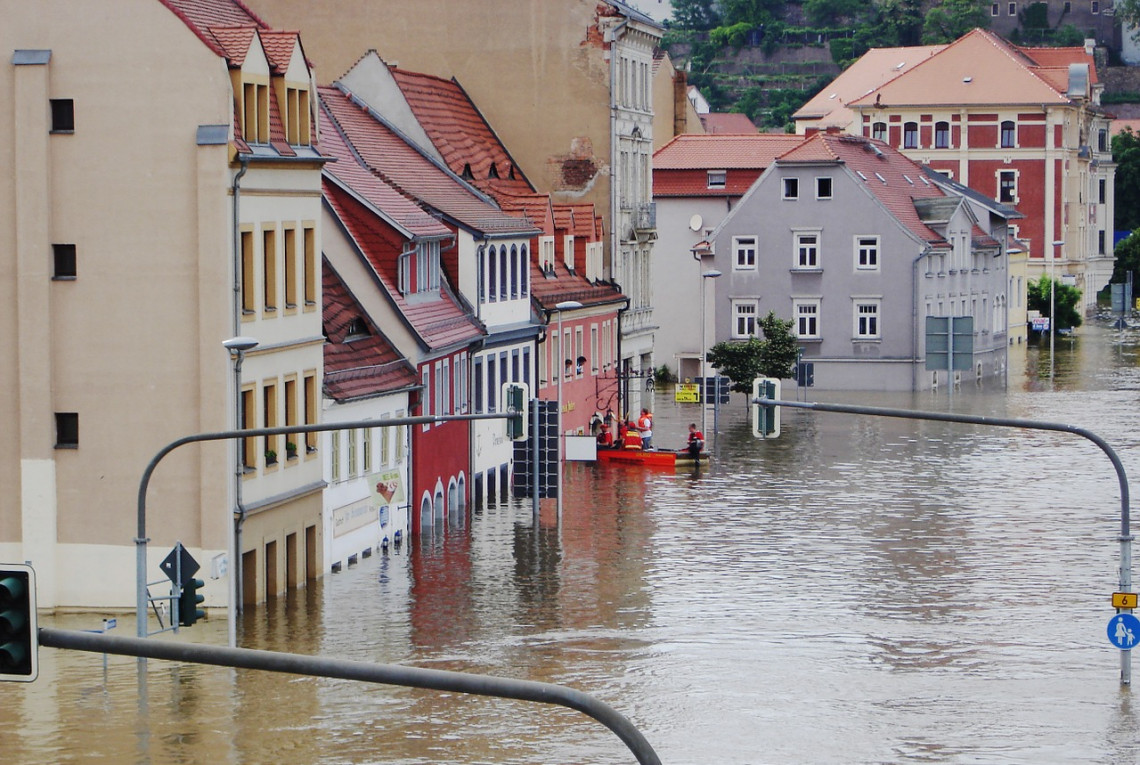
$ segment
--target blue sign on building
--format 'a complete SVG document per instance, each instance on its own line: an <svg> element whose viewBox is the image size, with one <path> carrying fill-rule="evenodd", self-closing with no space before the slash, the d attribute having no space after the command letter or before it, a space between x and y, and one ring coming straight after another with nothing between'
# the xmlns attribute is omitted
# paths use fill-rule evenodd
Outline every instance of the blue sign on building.
<svg viewBox="0 0 1140 765"><path fill-rule="evenodd" d="M1122 650L1131 650L1140 638L1140 619L1130 613L1121 613L1112 617L1108 625L1107 632L1109 640L1118 648Z"/></svg>

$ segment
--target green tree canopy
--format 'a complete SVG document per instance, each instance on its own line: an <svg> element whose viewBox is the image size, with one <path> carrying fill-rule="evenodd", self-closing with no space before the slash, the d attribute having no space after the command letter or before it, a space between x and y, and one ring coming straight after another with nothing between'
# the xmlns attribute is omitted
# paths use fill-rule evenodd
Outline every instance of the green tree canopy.
<svg viewBox="0 0 1140 765"><path fill-rule="evenodd" d="M1140 232L1135 232L1119 243L1115 248L1114 253L1115 259L1113 276L1110 282L1114 283L1124 283L1128 281L1127 274L1140 272ZM1137 280L1134 276L1132 283L1136 284Z"/></svg>
<svg viewBox="0 0 1140 765"><path fill-rule="evenodd" d="M1112 148L1113 160L1117 165L1114 184L1115 200L1114 226L1118 230L1128 231L1140 228L1140 135L1127 128L1112 138Z"/></svg>
<svg viewBox="0 0 1140 765"><path fill-rule="evenodd" d="M1081 292L1077 287L1065 285L1059 281L1055 285L1053 300L1056 310L1056 330L1076 328L1083 323L1080 309ZM1027 286L1027 306L1029 310L1038 310L1042 316L1050 316L1050 278L1044 274L1039 280L1029 282Z"/></svg>
<svg viewBox="0 0 1140 765"><path fill-rule="evenodd" d="M671 20L672 25L681 29L700 31L705 31L711 29L719 24L720 18L716 8L716 0L673 0Z"/></svg>
<svg viewBox="0 0 1140 765"><path fill-rule="evenodd" d="M990 3L979 0L943 0L938 6L933 8L927 13L923 27L922 40L923 44L938 44L951 42L977 27L988 28L990 21Z"/></svg>
<svg viewBox="0 0 1140 765"><path fill-rule="evenodd" d="M797 343L792 331L793 322L779 319L772 311L759 322L764 338L756 337L718 343L711 348L706 360L732 381L731 389L738 392L751 393L753 380L758 377L785 379L792 376L792 370L797 358Z"/></svg>

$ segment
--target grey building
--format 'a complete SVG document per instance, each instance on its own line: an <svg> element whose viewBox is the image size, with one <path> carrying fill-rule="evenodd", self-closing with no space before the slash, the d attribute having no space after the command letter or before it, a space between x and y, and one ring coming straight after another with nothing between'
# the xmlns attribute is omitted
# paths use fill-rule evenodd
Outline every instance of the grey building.
<svg viewBox="0 0 1140 765"><path fill-rule="evenodd" d="M972 317L974 339L968 371L954 373L959 382L1005 377L1008 322L1008 221L1021 214L920 166L877 140L835 133L818 133L784 154L765 171L729 215L711 232L705 265L724 274L715 283L715 339L743 339L757 333L759 319L770 311L793 322L806 362L813 363L815 387L836 390L925 390L947 384L950 373L926 370L926 317Z"/></svg>

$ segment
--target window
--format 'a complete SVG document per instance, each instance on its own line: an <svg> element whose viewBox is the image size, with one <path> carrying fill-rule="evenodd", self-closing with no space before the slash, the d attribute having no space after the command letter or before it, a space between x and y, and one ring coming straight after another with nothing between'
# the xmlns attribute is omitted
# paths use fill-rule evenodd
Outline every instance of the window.
<svg viewBox="0 0 1140 765"><path fill-rule="evenodd" d="M74 103L72 99L50 99L51 119L51 133L73 133L75 128L74 117Z"/></svg>
<svg viewBox="0 0 1140 765"><path fill-rule="evenodd" d="M879 330L879 311L880 305L878 300L860 300L855 303L855 339L877 339L881 337Z"/></svg>
<svg viewBox="0 0 1140 765"><path fill-rule="evenodd" d="M825 176L816 178L816 199L832 199L832 178Z"/></svg>
<svg viewBox="0 0 1140 765"><path fill-rule="evenodd" d="M483 413L484 409L484 403L483 396L484 392L483 365L483 357L477 357L474 361L474 368L473 372L474 376L474 413Z"/></svg>
<svg viewBox="0 0 1140 765"><path fill-rule="evenodd" d="M726 170L709 170L707 173L707 187L710 189L722 189L726 187Z"/></svg>
<svg viewBox="0 0 1140 765"><path fill-rule="evenodd" d="M1098 230L1098 254L1102 255L1106 254L1106 232L1103 230Z"/></svg>
<svg viewBox="0 0 1140 765"><path fill-rule="evenodd" d="M308 145L310 141L310 118L309 91L305 89L286 87L286 138L288 143L294 145Z"/></svg>
<svg viewBox="0 0 1140 765"><path fill-rule="evenodd" d="M306 425L315 425L317 421L317 409L318 405L316 379L315 373L311 372L304 375L304 413ZM315 452L317 447L317 433L310 432L305 434L306 451L310 453Z"/></svg>
<svg viewBox="0 0 1140 765"><path fill-rule="evenodd" d="M1016 145L1016 127L1013 121L1007 120L1001 122L1000 129L1000 146L1003 148L1014 148Z"/></svg>
<svg viewBox="0 0 1140 765"><path fill-rule="evenodd" d="M799 193L799 185L798 178L783 178L783 187L782 197L783 199L792 200L798 199Z"/></svg>
<svg viewBox="0 0 1140 765"><path fill-rule="evenodd" d="M496 365L494 355L488 356L487 371L487 412L492 413L497 411Z"/></svg>
<svg viewBox="0 0 1140 765"><path fill-rule="evenodd" d="M1098 151L1103 152L1101 153L1109 151L1108 131L1102 128L1098 132Z"/></svg>
<svg viewBox="0 0 1140 765"><path fill-rule="evenodd" d="M733 237L733 247L735 255L735 268L739 270L753 270L757 267L756 258L757 241L756 237Z"/></svg>
<svg viewBox="0 0 1140 765"><path fill-rule="evenodd" d="M531 356L529 347L524 347L522 350L522 374L523 382L529 386L531 383Z"/></svg>
<svg viewBox="0 0 1140 765"><path fill-rule="evenodd" d="M859 270L877 270L879 266L879 255L880 241L878 236L855 236L855 254L856 268Z"/></svg>
<svg viewBox="0 0 1140 765"><path fill-rule="evenodd" d="M304 273L303 277L304 303L306 309L312 309L316 307L317 289L317 268L315 230L312 226L303 227L303 263Z"/></svg>
<svg viewBox="0 0 1140 765"><path fill-rule="evenodd" d="M819 310L820 304L818 299L811 300L797 300L793 302L794 309L795 329L797 336L801 339L820 339L819 320Z"/></svg>
<svg viewBox="0 0 1140 765"><path fill-rule="evenodd" d="M918 126L916 122L908 122L904 124L903 139L903 149L913 149L918 148Z"/></svg>
<svg viewBox="0 0 1140 765"><path fill-rule="evenodd" d="M519 252L521 276L520 296L526 298L529 294L529 281L530 277L529 260L529 249L525 244L520 246Z"/></svg>
<svg viewBox="0 0 1140 765"><path fill-rule="evenodd" d="M379 455L381 466L390 466L392 458L391 440L394 428L387 426L380 429L379 442ZM385 413L382 419L391 419L390 413Z"/></svg>
<svg viewBox="0 0 1140 765"><path fill-rule="evenodd" d="M598 364L599 354L599 332L597 324L592 324L590 328L590 356L591 370L592 374L597 375L599 368Z"/></svg>
<svg viewBox="0 0 1140 765"><path fill-rule="evenodd" d="M881 141L886 142L888 133L887 132L887 123L880 121L872 124L872 138Z"/></svg>
<svg viewBox="0 0 1140 765"><path fill-rule="evenodd" d="M283 232L285 284L284 304L286 309L295 309L297 305L297 266L296 231L292 228L285 228Z"/></svg>
<svg viewBox="0 0 1140 765"><path fill-rule="evenodd" d="M298 406L296 381L295 376L285 380L284 385L284 393L285 417L284 424L288 427L294 427L298 425ZM287 457L291 459L296 458L296 435L288 435L286 447ZM293 449L288 448L293 445Z"/></svg>
<svg viewBox="0 0 1140 765"><path fill-rule="evenodd" d="M508 299L509 279L509 253L506 246L501 246L499 252L500 259L499 268L499 299L504 300Z"/></svg>
<svg viewBox="0 0 1140 765"><path fill-rule="evenodd" d="M1106 204L1106 190L1107 188L1106 179L1099 179L1098 184L1098 199L1100 204Z"/></svg>
<svg viewBox="0 0 1140 765"><path fill-rule="evenodd" d="M342 431L332 431L330 434L330 471L331 479L334 483L340 481L341 475L341 435Z"/></svg>
<svg viewBox="0 0 1140 765"><path fill-rule="evenodd" d="M273 428L278 426L277 417L277 408L278 404L276 383L271 382L264 385L262 400L263 404L262 421L264 428ZM280 435L266 435L264 439L264 451L266 459L266 466L276 464L278 460L277 456L280 452L279 445Z"/></svg>
<svg viewBox="0 0 1140 765"><path fill-rule="evenodd" d="M996 17L1000 15L1000 7L998 3L993 3L991 6L991 16Z"/></svg>
<svg viewBox="0 0 1140 765"><path fill-rule="evenodd" d="M270 229L263 231L263 295L264 301L263 308L264 312L275 312L277 307L277 269L276 230Z"/></svg>
<svg viewBox="0 0 1140 765"><path fill-rule="evenodd" d="M815 270L820 268L819 259L819 233L796 233L794 237L795 243L794 268L799 269Z"/></svg>
<svg viewBox="0 0 1140 765"><path fill-rule="evenodd" d="M489 249L487 258L488 290L489 302L497 302L498 296L496 287L497 281L497 265L498 257L497 248L493 246Z"/></svg>
<svg viewBox="0 0 1140 765"><path fill-rule="evenodd" d="M510 249L510 296L513 300L519 296L519 277L518 250L516 245L512 245ZM572 238L571 242L565 253L570 259L568 266L572 264Z"/></svg>
<svg viewBox="0 0 1140 765"><path fill-rule="evenodd" d="M267 84L260 84L245 82L243 86L243 112L242 137L249 143L267 144L269 140L269 93Z"/></svg>
<svg viewBox="0 0 1140 765"><path fill-rule="evenodd" d="M579 378L583 376L585 363L583 352L584 348L584 329L581 325L575 328L574 344L575 376Z"/></svg>
<svg viewBox="0 0 1140 765"><path fill-rule="evenodd" d="M1099 14L1099 2L1096 0L1092 0L1090 8L1092 14Z"/></svg>
<svg viewBox="0 0 1140 765"><path fill-rule="evenodd" d="M733 338L748 338L756 335L757 301L753 300L734 300L732 304L733 318Z"/></svg>
<svg viewBox="0 0 1140 765"><path fill-rule="evenodd" d="M1016 187L1016 171L1000 171L998 175L998 201L1007 204L1015 204L1017 200Z"/></svg>
<svg viewBox="0 0 1140 765"><path fill-rule="evenodd" d="M243 231L241 235L241 291L242 313L246 315L253 314L255 310L255 274L254 255L253 232Z"/></svg>
<svg viewBox="0 0 1140 765"><path fill-rule="evenodd" d="M78 433L78 413L59 412L55 414L56 435L55 448L60 449L73 449L78 447L79 438Z"/></svg>
<svg viewBox="0 0 1140 765"><path fill-rule="evenodd" d="M75 279L77 274L76 267L76 246L72 244L53 244L53 280L68 280ZM1103 187L1104 181L1101 181Z"/></svg>
<svg viewBox="0 0 1140 765"><path fill-rule="evenodd" d="M406 426L402 425L398 425L395 429L395 459L398 464L404 462L407 443ZM395 415L395 419L401 419L405 417L405 410L398 410Z"/></svg>
<svg viewBox="0 0 1140 765"><path fill-rule="evenodd" d="M357 436L358 432L355 428L347 431L347 475L351 478L357 476L359 472L358 463L358 450L357 446L358 440Z"/></svg>
<svg viewBox="0 0 1140 765"><path fill-rule="evenodd" d="M1017 4L1013 2L1008 4L1008 15L1011 17L1015 17L1017 14Z"/></svg>
<svg viewBox="0 0 1140 765"><path fill-rule="evenodd" d="M1067 0L1063 4L1063 13L1067 14L1071 12L1071 1Z"/></svg>
<svg viewBox="0 0 1140 765"><path fill-rule="evenodd" d="M950 135L949 122L941 121L935 124L935 148L944 149L950 147Z"/></svg>
<svg viewBox="0 0 1140 765"><path fill-rule="evenodd" d="M361 433L362 437L361 445L362 473L366 474L372 471L372 428L364 428Z"/></svg>
<svg viewBox="0 0 1140 765"><path fill-rule="evenodd" d="M244 430L256 428L256 405L255 390L252 385L242 389L241 400L242 409L241 418L241 425ZM257 464L256 439L252 437L245 437L242 442L242 466L245 471L255 470Z"/></svg>

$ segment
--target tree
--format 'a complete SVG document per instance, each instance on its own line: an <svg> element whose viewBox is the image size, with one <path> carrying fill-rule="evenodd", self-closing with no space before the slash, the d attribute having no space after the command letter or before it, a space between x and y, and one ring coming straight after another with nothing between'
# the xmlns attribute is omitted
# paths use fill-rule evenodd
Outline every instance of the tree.
<svg viewBox="0 0 1140 765"><path fill-rule="evenodd" d="M793 321L779 319L772 311L759 322L764 337L751 337L746 340L725 341L714 345L706 358L718 371L732 381L731 389L738 392L751 393L753 380L758 377L785 379L791 377L798 353L796 338L792 333Z"/></svg>
<svg viewBox="0 0 1140 765"><path fill-rule="evenodd" d="M1078 327L1083 323L1079 307L1082 294L1078 288L1057 282L1054 289L1053 302L1056 309L1056 322L1055 327L1058 331ZM1044 274L1037 282L1030 281L1027 286L1027 306L1029 310L1038 310L1042 316L1050 316L1050 278Z"/></svg>
<svg viewBox="0 0 1140 765"><path fill-rule="evenodd" d="M1128 231L1140 228L1140 134L1134 133L1129 127L1112 138L1112 148L1113 160L1117 165L1114 184L1115 200L1114 226L1117 230Z"/></svg>
<svg viewBox="0 0 1140 765"><path fill-rule="evenodd" d="M1132 35L1134 40L1140 33L1140 0L1116 0L1113 4L1113 10L1116 19L1121 25L1122 30L1133 30Z"/></svg>
<svg viewBox="0 0 1140 765"><path fill-rule="evenodd" d="M936 44L952 42L976 27L987 28L990 21L989 4L980 0L944 0L941 4L928 12L923 26L922 43L927 44Z"/></svg>
<svg viewBox="0 0 1140 765"><path fill-rule="evenodd" d="M815 26L837 26L842 21L856 18L868 10L872 0L806 0L803 4L803 10L809 22Z"/></svg>
<svg viewBox="0 0 1140 765"><path fill-rule="evenodd" d="M1129 273L1134 273L1140 272L1140 231L1128 236L1115 247L1114 254L1115 259L1113 275L1111 279L1111 283L1127 283ZM1137 281L1135 277L1133 283Z"/></svg>
<svg viewBox="0 0 1140 765"><path fill-rule="evenodd" d="M687 30L704 31L711 29L719 24L719 15L715 9L716 0L672 0L672 26Z"/></svg>

